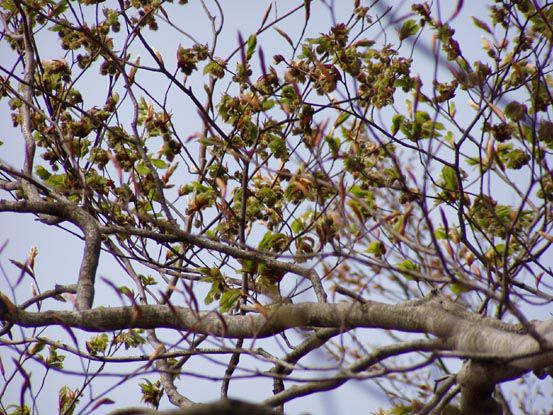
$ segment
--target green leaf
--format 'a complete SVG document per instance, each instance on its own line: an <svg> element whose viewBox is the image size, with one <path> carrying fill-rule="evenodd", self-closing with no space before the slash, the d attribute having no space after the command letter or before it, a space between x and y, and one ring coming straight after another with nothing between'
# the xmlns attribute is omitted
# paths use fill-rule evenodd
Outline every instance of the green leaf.
<svg viewBox="0 0 553 415"><path fill-rule="evenodd" d="M444 227L438 227L440 228L436 228L434 232L434 235L437 240L443 240L448 239L448 236L446 232Z"/></svg>
<svg viewBox="0 0 553 415"><path fill-rule="evenodd" d="M337 118L334 124L334 128L336 128L340 126L342 124L350 117L350 113L346 112L342 112Z"/></svg>
<svg viewBox="0 0 553 415"><path fill-rule="evenodd" d="M291 225L291 228L294 234L297 234L304 231L305 229L307 224L310 224L313 219L314 213L310 210L308 210L305 212L299 217L294 220Z"/></svg>
<svg viewBox="0 0 553 415"><path fill-rule="evenodd" d="M134 295L133 290L126 286L121 286L117 288L119 292L120 293L130 298L134 297Z"/></svg>
<svg viewBox="0 0 553 415"><path fill-rule="evenodd" d="M279 136L275 136L269 143L269 147L273 153L274 156L279 159L283 160L287 160L289 156L288 146L287 148L286 142L283 138Z"/></svg>
<svg viewBox="0 0 553 415"><path fill-rule="evenodd" d="M53 368L59 369L63 369L63 361L65 360L65 356L57 353L57 347L53 346L49 346L49 355L47 359L46 360L46 364L49 366Z"/></svg>
<svg viewBox="0 0 553 415"><path fill-rule="evenodd" d="M415 278L413 274L418 272L420 271L420 267L414 263L409 259L404 260L404 261L397 265L397 268L403 276L409 280L411 280Z"/></svg>
<svg viewBox="0 0 553 415"><path fill-rule="evenodd" d="M249 259L239 259L238 261L242 266L241 270L240 268L237 272L244 272L252 274L255 274L257 271L257 262L253 260Z"/></svg>
<svg viewBox="0 0 553 415"><path fill-rule="evenodd" d="M112 344L123 344L126 351L130 348L135 348L139 346L144 344L147 340L142 337L143 329L132 329L122 332L113 337Z"/></svg>
<svg viewBox="0 0 553 415"><path fill-rule="evenodd" d="M96 356L99 354L104 354L108 344L109 339L107 333L102 333L95 336L90 339L91 340L86 341L86 349L91 355Z"/></svg>
<svg viewBox="0 0 553 415"><path fill-rule="evenodd" d="M79 400L78 397L80 396L78 388L74 390L71 389L67 386L63 386L59 391L58 401L59 405L59 413L66 415L73 415L74 411Z"/></svg>
<svg viewBox="0 0 553 415"><path fill-rule="evenodd" d="M497 205L495 208L495 214L500 221L506 224L510 222L511 216L514 212L513 212L511 207L507 205ZM496 245L496 249L498 249L497 247Z"/></svg>
<svg viewBox="0 0 553 415"><path fill-rule="evenodd" d="M494 34L493 33L490 28L486 23L479 19L473 16L472 17L473 23L479 28L485 31L490 34Z"/></svg>
<svg viewBox="0 0 553 415"><path fill-rule="evenodd" d="M268 230L259 244L258 248L261 250L267 251L280 252L285 249L287 245L289 240L287 236L281 233L274 233Z"/></svg>
<svg viewBox="0 0 553 415"><path fill-rule="evenodd" d="M39 353L44 349L46 345L47 344L40 340L37 342L32 344L28 351L29 355L33 356Z"/></svg>
<svg viewBox="0 0 553 415"><path fill-rule="evenodd" d="M262 102L262 109L263 111L267 111L273 108L276 104L275 100L268 99Z"/></svg>
<svg viewBox="0 0 553 415"><path fill-rule="evenodd" d="M449 287L452 293L456 295L462 294L463 293L472 291L472 288L469 286L460 282L454 282L456 283L452 283Z"/></svg>
<svg viewBox="0 0 553 415"><path fill-rule="evenodd" d="M416 34L420 27L414 20L410 19L409 19L404 22L402 26L399 30L399 37L400 41L402 41L407 38Z"/></svg>
<svg viewBox="0 0 553 415"><path fill-rule="evenodd" d="M391 131L394 136L396 134L405 118L406 117L400 114L397 114L393 116L392 121L392 126Z"/></svg>
<svg viewBox="0 0 553 415"><path fill-rule="evenodd" d="M449 101L448 104L449 110L449 114L450 114L452 118L454 118L456 114L456 107L453 101Z"/></svg>
<svg viewBox="0 0 553 415"><path fill-rule="evenodd" d="M294 234L297 234L303 231L304 229L304 222L302 218L297 218L292 222L291 227L291 228Z"/></svg>
<svg viewBox="0 0 553 415"><path fill-rule="evenodd" d="M215 300L220 298L221 296L221 284L217 283L213 283L209 291L204 299L205 306L210 304Z"/></svg>
<svg viewBox="0 0 553 415"><path fill-rule="evenodd" d="M455 142L455 140L454 135L452 131L448 131L443 137L443 138L449 145L453 146Z"/></svg>
<svg viewBox="0 0 553 415"><path fill-rule="evenodd" d="M196 270L203 276L202 281L217 282L224 282L224 277L220 269L219 268L201 267L200 267Z"/></svg>
<svg viewBox="0 0 553 415"><path fill-rule="evenodd" d="M139 278L141 282L144 286L148 286L155 285L158 283L154 277L150 275L146 276L142 274L139 274Z"/></svg>
<svg viewBox="0 0 553 415"><path fill-rule="evenodd" d="M203 72L205 74L209 74L214 77L219 79L223 78L225 74L226 64L223 60L217 58L206 65Z"/></svg>
<svg viewBox="0 0 553 415"><path fill-rule="evenodd" d="M21 406L12 404L13 405L9 405L8 404L7 409L11 411L6 414L8 415L28 415L32 414L30 408L26 405Z"/></svg>
<svg viewBox="0 0 553 415"><path fill-rule="evenodd" d="M447 190L452 191L454 191L458 189L457 177L456 170L453 168L449 166L445 166L442 168L441 175L443 181L441 185Z"/></svg>
<svg viewBox="0 0 553 415"><path fill-rule="evenodd" d="M507 167L511 169L519 169L526 165L530 162L531 158L530 154L520 149L516 149L506 154L507 162Z"/></svg>
<svg viewBox="0 0 553 415"><path fill-rule="evenodd" d="M330 135L325 137L325 142L327 143L333 159L339 158L338 157L341 144L341 142L339 138Z"/></svg>
<svg viewBox="0 0 553 415"><path fill-rule="evenodd" d="M140 161L139 163L135 165L135 169L140 175L145 176L149 174L150 173L150 169L148 167L144 162L145 161Z"/></svg>
<svg viewBox="0 0 553 415"><path fill-rule="evenodd" d="M159 380L153 383L147 379L143 379L146 381L144 383L140 383L139 385L141 389L142 397L142 401L147 404L157 409L164 392L164 390Z"/></svg>
<svg viewBox="0 0 553 415"><path fill-rule="evenodd" d="M152 159L150 160L152 164L153 165L160 169L166 169L169 165L168 163L163 160L159 159Z"/></svg>
<svg viewBox="0 0 553 415"><path fill-rule="evenodd" d="M65 175L63 174L58 175L56 174L51 174L46 181L46 183L54 187L60 187L64 186L65 182Z"/></svg>
<svg viewBox="0 0 553 415"><path fill-rule="evenodd" d="M419 124L422 124L426 122L431 120L431 118L429 114L427 112L423 111L416 111L415 118L415 122Z"/></svg>
<svg viewBox="0 0 553 415"><path fill-rule="evenodd" d="M219 311L222 313L229 311L236 303L239 298L240 298L241 292L239 289L230 289L222 294L219 300Z"/></svg>
<svg viewBox="0 0 553 415"><path fill-rule="evenodd" d="M386 252L386 248L385 244L381 241L374 241L369 244L369 245L366 251L368 253L378 258L382 257Z"/></svg>
<svg viewBox="0 0 553 415"><path fill-rule="evenodd" d="M481 164L481 163L480 159L471 157L467 157L465 160L466 163L470 166L476 166Z"/></svg>
<svg viewBox="0 0 553 415"><path fill-rule="evenodd" d="M35 171L36 169L36 173L42 180L46 181L51 175L51 173L46 170L43 166L37 165Z"/></svg>
<svg viewBox="0 0 553 415"><path fill-rule="evenodd" d="M247 46L246 59L249 61L255 52L257 43L257 38L255 34L252 34L248 39Z"/></svg>

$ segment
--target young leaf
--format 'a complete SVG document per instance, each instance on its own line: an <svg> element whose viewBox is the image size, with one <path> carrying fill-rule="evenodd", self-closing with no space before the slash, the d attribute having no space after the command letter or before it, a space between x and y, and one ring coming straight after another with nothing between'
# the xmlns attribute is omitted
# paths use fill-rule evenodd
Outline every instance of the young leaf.
<svg viewBox="0 0 553 415"><path fill-rule="evenodd" d="M410 259L407 259L397 265L397 268L404 277L409 280L415 279L415 276L413 274L420 272L420 266L419 266L411 261Z"/></svg>
<svg viewBox="0 0 553 415"><path fill-rule="evenodd" d="M255 34L252 34L248 39L247 46L246 59L249 61L255 52L257 43L257 38Z"/></svg>
<svg viewBox="0 0 553 415"><path fill-rule="evenodd" d="M140 175L145 176L149 174L150 172L150 170L146 164L142 161L135 165L135 169Z"/></svg>
<svg viewBox="0 0 553 415"><path fill-rule="evenodd" d="M378 258L382 257L386 252L386 247L382 241L374 241L369 244L369 245L366 251L368 253Z"/></svg>
<svg viewBox="0 0 553 415"><path fill-rule="evenodd" d="M230 289L222 294L219 300L219 310L222 314L228 311L235 305L237 301L240 297L241 291L238 289Z"/></svg>
<svg viewBox="0 0 553 415"><path fill-rule="evenodd" d="M163 160L159 159L154 159L154 158L150 160L152 164L153 165L158 168L161 169L166 169L169 165L168 163Z"/></svg>
<svg viewBox="0 0 553 415"><path fill-rule="evenodd" d="M473 16L472 17L473 23L479 28L485 31L490 34L494 34L493 33L490 28L486 23L479 19Z"/></svg>
<svg viewBox="0 0 553 415"><path fill-rule="evenodd" d="M294 44L292 40L288 34L283 30L275 26L274 29L278 33L288 42L290 46L294 47Z"/></svg>
<svg viewBox="0 0 553 415"><path fill-rule="evenodd" d="M443 181L441 185L447 190L452 191L454 191L458 189L457 177L456 170L449 166L445 166L442 168L441 175Z"/></svg>
<svg viewBox="0 0 553 415"><path fill-rule="evenodd" d="M399 37L400 41L402 41L407 38L416 34L420 27L414 20L410 19L409 19L404 22L402 26L399 30Z"/></svg>
<svg viewBox="0 0 553 415"><path fill-rule="evenodd" d="M38 165L37 167L36 165L36 173L41 179L46 181L51 175L51 173L46 170L43 166Z"/></svg>

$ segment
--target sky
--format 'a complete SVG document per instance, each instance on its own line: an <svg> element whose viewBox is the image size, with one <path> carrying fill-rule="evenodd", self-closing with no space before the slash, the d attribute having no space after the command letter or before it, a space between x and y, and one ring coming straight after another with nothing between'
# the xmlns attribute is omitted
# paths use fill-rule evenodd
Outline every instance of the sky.
<svg viewBox="0 0 553 415"><path fill-rule="evenodd" d="M55 284L70 284L75 282L82 254L82 243L65 230L44 225L29 215L1 214L0 219L0 246L5 244L0 256L0 290L10 292L5 276L12 282L17 279L18 271L8 260L13 259L24 262L32 245L38 248L36 271L41 289L49 289ZM320 414L350 413L355 414L367 413L389 406L380 389L370 382L350 382L347 386L331 391L302 398L286 405L286 412L293 415L308 412ZM236 48L239 32L245 38L255 31L269 2L265 1L243 0L223 1L226 35L220 38L220 56ZM5 100L0 105L0 140L4 142L0 149L0 158L14 166L21 166L23 150L19 132L9 127L11 123ZM486 2L467 2L452 24L461 45L475 44L471 51L477 57L480 52L480 39L475 37L475 30L470 23L470 16L475 15L482 19L485 14ZM210 41L209 24L198 2L191 1L190 5L181 9L180 13L170 17L181 24L200 41ZM140 378L122 384L112 389L122 378L118 376L105 376L93 386L96 397L105 389L117 395L117 407L137 403L137 384ZM180 381L185 395L196 401L216 400L219 395L219 383L184 375ZM173 57L178 43L188 48L192 41L161 25L159 32L149 34L153 46L164 56ZM80 377L49 376L44 392L39 397L41 413L53 413L57 405L57 391L62 384L83 382ZM236 381L231 388L231 396L256 401L270 393L272 386L268 379L254 382ZM170 100L182 100L182 114L175 114L176 125L192 133L201 127L201 121L190 104L175 90L169 93ZM327 31L332 17L322 2L314 2L307 38ZM95 84L95 73L91 73L80 81L87 106L103 104L106 91ZM98 271L98 282L103 278L120 281L124 279L124 271L108 255L102 255ZM268 58L279 51L284 43L280 35L271 29L258 40ZM39 39L44 58L60 58L55 34L43 32ZM109 285L99 282L95 305L117 305L121 302ZM412 2L394 2L393 23L383 23L385 30L391 33L400 25L399 20L406 15ZM303 13L299 13L281 26L294 40L298 37L303 22ZM433 61L423 59L415 64L414 71L431 81L433 73L429 69ZM22 301L30 296L30 281L25 278L14 291L16 301ZM274 3L272 13L277 9L279 13L303 2L286 0ZM217 365L205 360L200 360L186 369L201 372ZM337 2L335 21L340 21L351 2ZM12 59L5 43L0 42L0 62L6 66L6 59ZM445 17L451 14L456 2L438 2L445 9L441 11ZM200 80L193 77L191 83L193 90L201 90ZM142 54L143 64L147 63L147 53L137 48L131 52ZM36 369L33 385L37 385L43 369ZM65 304L49 302L48 308L65 308ZM18 401L19 391L13 387L11 391L14 403ZM311 363L320 365L325 357L318 355ZM164 85L156 86L156 91L160 96L165 93ZM71 365L78 371L82 362L73 360ZM165 397L160 408L171 408ZM261 346L269 348L276 346L258 342ZM129 365L116 371L133 370ZM115 408L105 407L104 413ZM71 230L70 225L63 226Z"/></svg>

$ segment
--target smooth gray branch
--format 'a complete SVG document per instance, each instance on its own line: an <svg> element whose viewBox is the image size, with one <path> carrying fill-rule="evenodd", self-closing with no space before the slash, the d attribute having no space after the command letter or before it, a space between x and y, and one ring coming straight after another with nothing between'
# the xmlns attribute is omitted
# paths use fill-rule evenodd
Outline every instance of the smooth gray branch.
<svg viewBox="0 0 553 415"><path fill-rule="evenodd" d="M434 335L443 342L445 349L471 354L490 353L490 363L500 363L494 376L498 381L510 379L523 373L553 365L553 348L544 350L532 336L518 331L518 326L505 324L498 325L492 321L451 307L450 301L440 297L428 297L423 299L394 305L371 301L362 304L345 302L333 304L323 303L282 304L269 307L260 315L222 315L214 311L199 312L183 307L160 305L140 305L124 307L100 307L88 310L29 312L20 309L15 313L4 312L0 319L25 327L40 327L58 325L93 332L113 331L128 328L168 328L229 338L265 338L289 329L332 328L346 330L353 328L377 328ZM553 344L553 319L534 325L544 339Z"/></svg>

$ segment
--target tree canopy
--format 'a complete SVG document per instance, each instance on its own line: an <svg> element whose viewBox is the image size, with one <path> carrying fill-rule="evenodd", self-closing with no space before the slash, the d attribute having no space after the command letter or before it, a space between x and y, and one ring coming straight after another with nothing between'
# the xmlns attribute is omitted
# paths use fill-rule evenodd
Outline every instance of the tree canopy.
<svg viewBox="0 0 553 415"><path fill-rule="evenodd" d="M259 2L142 0L4 0L0 6L0 102L2 114L15 128L4 128L0 152L0 217L5 225L16 215L34 216L36 235L62 229L81 250L68 284L45 278L45 269L58 267L35 246L8 259L3 252L14 236L4 232L0 241L2 282L0 296L0 366L5 385L0 388L0 412L10 415L53 413L47 403L55 393L59 414L145 413L174 405L178 414L223 413L285 413L304 398L357 382L387 397L377 414L510 414L546 410L539 390L553 373L553 248L553 76L553 4L537 0L491 1L476 11L466 2L311 1ZM206 406L196 397L192 379L209 381L221 401ZM117 388L132 383L136 395L124 397ZM518 379L517 392L506 393L502 383ZM70 374L72 380L54 391L48 381L61 382ZM127 405L151 407L134 413ZM251 403L225 400L238 397Z"/></svg>

